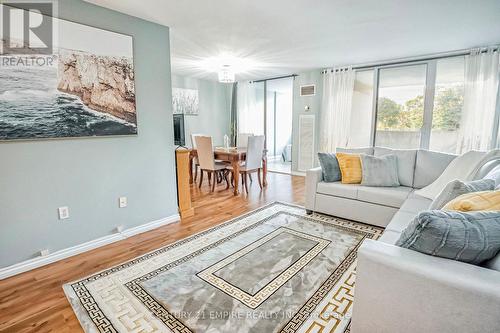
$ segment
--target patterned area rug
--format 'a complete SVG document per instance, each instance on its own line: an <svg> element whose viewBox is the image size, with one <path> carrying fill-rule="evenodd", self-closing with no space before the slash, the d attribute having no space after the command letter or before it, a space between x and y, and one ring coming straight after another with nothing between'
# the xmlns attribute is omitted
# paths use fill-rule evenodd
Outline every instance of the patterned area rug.
<svg viewBox="0 0 500 333"><path fill-rule="evenodd" d="M240 332L349 332L352 309L357 249L365 238L377 239L382 232L381 228L318 214L307 216L303 208L283 203L274 203L117 266L64 286L64 290L85 332Z"/></svg>

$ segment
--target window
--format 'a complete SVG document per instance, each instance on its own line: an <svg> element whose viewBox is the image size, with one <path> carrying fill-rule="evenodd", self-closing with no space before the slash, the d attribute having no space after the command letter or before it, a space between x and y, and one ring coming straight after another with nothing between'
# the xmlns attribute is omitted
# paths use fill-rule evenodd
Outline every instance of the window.
<svg viewBox="0 0 500 333"><path fill-rule="evenodd" d="M427 64L390 68L384 68L379 71L379 78L375 145L396 148L416 148L420 147L421 133L423 127L424 109L424 96L426 84L426 76Z"/></svg>
<svg viewBox="0 0 500 333"><path fill-rule="evenodd" d="M433 109L432 126L429 149L443 152L456 153L458 131L460 126L461 114L463 105L464 85L464 57L448 58L437 60L436 76L435 93Z"/></svg>
<svg viewBox="0 0 500 333"><path fill-rule="evenodd" d="M352 105L351 146L365 146L371 144L393 148L408 149L420 148L452 153L456 152L464 95L464 85L465 59L463 55L435 60L421 61L400 65L381 66L357 72ZM376 105L372 106L375 99Z"/></svg>

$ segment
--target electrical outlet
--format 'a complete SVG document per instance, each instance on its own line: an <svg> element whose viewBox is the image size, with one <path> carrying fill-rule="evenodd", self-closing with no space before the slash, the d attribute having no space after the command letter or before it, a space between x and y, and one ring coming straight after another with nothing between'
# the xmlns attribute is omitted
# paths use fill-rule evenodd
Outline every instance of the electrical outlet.
<svg viewBox="0 0 500 333"><path fill-rule="evenodd" d="M46 256L50 254L50 251L48 249L44 249L40 251L40 256Z"/></svg>
<svg viewBox="0 0 500 333"><path fill-rule="evenodd" d="M69 208L67 207L60 207L58 208L58 212L59 218L60 220L69 218Z"/></svg>
<svg viewBox="0 0 500 333"><path fill-rule="evenodd" d="M115 229L117 233L119 233L123 232L124 228L123 225L120 225L115 228Z"/></svg>
<svg viewBox="0 0 500 333"><path fill-rule="evenodd" d="M123 208L127 207L127 197L120 197L119 200L119 208Z"/></svg>

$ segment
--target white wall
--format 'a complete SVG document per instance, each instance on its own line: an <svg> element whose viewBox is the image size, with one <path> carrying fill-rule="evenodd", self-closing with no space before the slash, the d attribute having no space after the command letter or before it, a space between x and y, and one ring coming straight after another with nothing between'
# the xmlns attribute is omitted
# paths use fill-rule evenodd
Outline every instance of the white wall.
<svg viewBox="0 0 500 333"><path fill-rule="evenodd" d="M8 266L37 256L40 250L47 249L52 252L84 243L114 233L117 226L129 228L177 214L176 187L174 165L169 36L169 28L109 10L78 0L59 1L59 16L64 19L133 36L137 111L138 121L138 136L21 141L23 142L0 142L0 267ZM70 210L70 219L58 220L57 207L68 206ZM128 208L118 209L119 196L128 196Z"/></svg>

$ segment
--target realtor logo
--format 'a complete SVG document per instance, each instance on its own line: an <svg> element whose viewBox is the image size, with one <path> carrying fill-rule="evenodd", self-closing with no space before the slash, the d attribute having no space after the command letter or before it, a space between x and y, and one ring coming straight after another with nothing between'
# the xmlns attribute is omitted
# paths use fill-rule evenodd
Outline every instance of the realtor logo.
<svg viewBox="0 0 500 333"><path fill-rule="evenodd" d="M0 55L41 54L48 55L53 53L53 27L54 3L50 1L35 1L30 2L18 1L3 1L0 5L2 24L1 44Z"/></svg>

